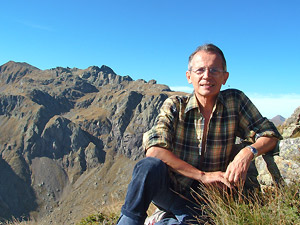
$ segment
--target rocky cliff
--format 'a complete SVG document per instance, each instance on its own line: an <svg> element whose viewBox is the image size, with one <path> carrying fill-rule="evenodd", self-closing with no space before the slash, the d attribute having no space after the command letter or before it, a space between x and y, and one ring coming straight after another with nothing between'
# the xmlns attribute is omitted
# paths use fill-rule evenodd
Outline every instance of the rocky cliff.
<svg viewBox="0 0 300 225"><path fill-rule="evenodd" d="M68 199L74 188L86 183L90 172L101 172L97 176L100 181L92 184L95 188L100 185L102 189L99 193L103 195L97 197L102 203L107 201L112 190L110 185L106 185L106 179L116 179L116 174L125 178L114 181L123 197L124 189L120 184L128 182L133 162L144 156L141 147L141 136L153 123L160 106L170 93L168 86L156 84L154 80L147 82L143 80L134 81L128 76L118 76L113 70L106 66L99 67L93 66L84 70L58 67L50 70L41 70L25 63L8 62L0 67L0 151L1 155L0 160L1 173L0 186L0 217L7 218L33 215L38 217L50 214L57 207L64 197ZM120 167L109 176L110 171L114 168L116 161ZM90 192L85 199L91 198ZM118 195L117 190L113 195Z"/></svg>
<svg viewBox="0 0 300 225"><path fill-rule="evenodd" d="M134 80L128 76L119 76L110 68L106 66L99 67L93 66L86 69L68 68L59 67L47 70L41 70L25 63L17 63L12 61L0 66L0 210L0 218L4 219L25 217L30 217L38 220L40 224L73 224L83 217L104 206L113 204L123 200L132 170L137 160L143 158L143 151L141 147L142 134L152 126L161 105L168 96L174 94L167 86L158 84L154 81ZM276 157L284 163L279 168L285 182L290 178L290 174L285 174L284 170L291 167L296 168L297 155L292 162L282 160L289 160L290 153ZM286 139L284 146L292 146L296 156L299 152L299 139ZM257 165L261 183L265 182L261 177L265 177L266 166L263 162ZM298 172L292 176L300 176Z"/></svg>

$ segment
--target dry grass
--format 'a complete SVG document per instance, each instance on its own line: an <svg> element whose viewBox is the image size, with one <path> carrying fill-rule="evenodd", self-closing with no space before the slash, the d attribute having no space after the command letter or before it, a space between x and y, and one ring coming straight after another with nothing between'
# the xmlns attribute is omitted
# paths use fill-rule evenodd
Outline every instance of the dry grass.
<svg viewBox="0 0 300 225"><path fill-rule="evenodd" d="M13 218L12 220L3 222L0 222L0 225L38 225L38 223L32 220L26 220Z"/></svg>
<svg viewBox="0 0 300 225"><path fill-rule="evenodd" d="M207 214L206 216L197 218L198 222L217 225L238 224L248 225L257 224L263 225L276 224L300 224L300 185L298 181L288 186L279 188L270 188L265 190L264 193L252 193L245 196L241 190L238 190L234 195L233 193L221 192L214 187L208 188L200 188L203 194L201 196L195 192L195 198L198 203L200 209L204 210ZM200 204L200 203L205 201L206 205Z"/></svg>
<svg viewBox="0 0 300 225"><path fill-rule="evenodd" d="M199 214L196 218L199 224L228 225L236 225L240 224L247 225L258 224L263 225L276 224L289 225L291 224L300 225L300 186L299 182L295 182L289 186L278 188L268 188L262 193L252 193L246 196L241 190L238 190L234 193L222 192L214 187L206 188L200 188L202 193L200 196L197 192L193 192L195 199L198 205L198 209L205 211L204 217ZM102 224L111 225L115 225L118 219L123 202L115 202L115 203L105 206L100 209L92 208L87 209L88 216L85 217L78 221L77 225L97 225ZM31 221L20 221L15 219L9 222L0 223L6 225L37 225L38 223ZM155 211L155 206L151 205L147 213L150 215Z"/></svg>

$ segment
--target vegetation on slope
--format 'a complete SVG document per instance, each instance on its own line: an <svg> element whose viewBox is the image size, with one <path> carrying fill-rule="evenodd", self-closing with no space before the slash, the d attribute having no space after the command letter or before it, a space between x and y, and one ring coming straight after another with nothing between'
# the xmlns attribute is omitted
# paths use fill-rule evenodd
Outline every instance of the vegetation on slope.
<svg viewBox="0 0 300 225"><path fill-rule="evenodd" d="M246 196L240 192L236 195L225 193L227 194L222 193L214 188L203 189L203 195L201 196L195 193L195 201L199 203L198 209L201 209L205 211L205 216L198 216L195 218L200 224L225 225L236 225L240 224L244 225L261 224L259 225L280 224L284 225L295 224L300 224L300 186L299 182L295 182L290 185L279 188L270 188L261 193L256 193ZM113 213L101 212L94 214L82 219L77 225L94 225L102 224L115 225L118 219L120 209L115 208ZM206 205L200 205L200 201L206 201Z"/></svg>
<svg viewBox="0 0 300 225"><path fill-rule="evenodd" d="M296 181L287 186L279 188L269 188L259 193L253 193L246 196L240 192L236 195L225 193L221 193L214 188L206 189L203 192L205 197L195 194L197 201L205 199L206 205L201 207L207 212L207 216L203 219L210 218L209 223L207 224L224 225L229 225L241 224L246 225L259 224L263 225L276 224L300 224L300 183ZM204 221L200 216L197 219L199 223Z"/></svg>

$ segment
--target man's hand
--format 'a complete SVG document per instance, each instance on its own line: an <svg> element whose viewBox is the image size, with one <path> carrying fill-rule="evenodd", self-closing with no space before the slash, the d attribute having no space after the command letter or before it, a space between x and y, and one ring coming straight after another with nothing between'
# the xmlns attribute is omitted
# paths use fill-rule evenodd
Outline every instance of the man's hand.
<svg viewBox="0 0 300 225"><path fill-rule="evenodd" d="M236 186L237 186L244 183L245 182L248 169L253 158L253 154L248 147L244 148L236 155L234 159L228 166L225 173L225 178L229 180L228 181ZM275 148L278 141L278 139L274 137L260 137L253 145L258 151L258 155L260 155L272 150Z"/></svg>
<svg viewBox="0 0 300 225"><path fill-rule="evenodd" d="M253 158L253 153L248 148L244 148L236 155L234 159L228 166L224 175L224 176L230 183L235 185L236 186L237 186L244 183L246 179L247 172L250 165L251 161Z"/></svg>
<svg viewBox="0 0 300 225"><path fill-rule="evenodd" d="M211 185L216 186L221 189L226 189L226 187L231 188L233 188L233 186L228 180L225 176L225 173L223 172L218 171L216 172L205 172L202 176L198 181L204 184L205 185Z"/></svg>

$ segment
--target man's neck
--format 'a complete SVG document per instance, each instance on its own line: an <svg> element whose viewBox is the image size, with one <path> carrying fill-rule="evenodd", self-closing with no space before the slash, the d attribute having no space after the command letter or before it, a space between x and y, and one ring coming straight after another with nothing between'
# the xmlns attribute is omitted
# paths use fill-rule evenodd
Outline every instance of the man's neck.
<svg viewBox="0 0 300 225"><path fill-rule="evenodd" d="M200 111L203 115L205 118L209 118L213 110L217 97L218 96L210 97L196 96L198 101L198 106L199 104Z"/></svg>

